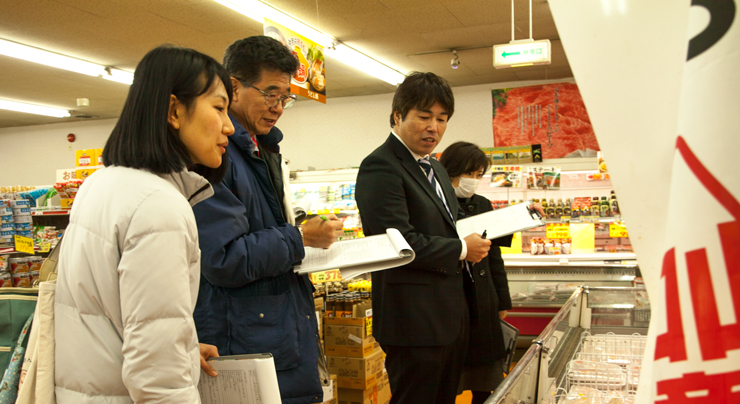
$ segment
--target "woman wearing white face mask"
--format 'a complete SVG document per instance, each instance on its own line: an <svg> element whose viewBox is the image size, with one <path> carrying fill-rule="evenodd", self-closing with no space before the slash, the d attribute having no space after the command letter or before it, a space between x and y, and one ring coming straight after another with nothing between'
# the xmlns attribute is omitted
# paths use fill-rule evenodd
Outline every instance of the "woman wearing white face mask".
<svg viewBox="0 0 740 404"><path fill-rule="evenodd" d="M503 368L503 359L506 353L499 319L504 319L508 310L512 307L504 264L499 246L511 246L512 235L493 240L488 256L471 268L475 282L465 286L469 298L470 324L468 351L458 391L471 390L473 394L472 404L483 403L503 379L503 373L509 370ZM478 146L467 142L456 142L448 147L442 154L440 161L448 173L460 205L468 217L493 210L490 201L485 197L475 194L481 179L490 166L490 160Z"/></svg>

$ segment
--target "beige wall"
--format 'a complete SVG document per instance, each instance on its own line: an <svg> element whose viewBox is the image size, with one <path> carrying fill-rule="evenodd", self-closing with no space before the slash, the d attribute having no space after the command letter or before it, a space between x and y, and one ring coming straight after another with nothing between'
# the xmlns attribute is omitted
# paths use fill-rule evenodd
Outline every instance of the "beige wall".
<svg viewBox="0 0 740 404"><path fill-rule="evenodd" d="M328 99L326 105L314 102L299 102L282 116L278 125L285 134L285 139L281 144L283 153L291 162L291 169L296 170L354 167L359 165L363 158L383 142L390 132L389 117L393 94ZM0 186L17 185L41 185L55 182L56 169L74 167L74 150L93 148L102 148L116 121L112 120L87 121L16 128L0 128L0 162ZM539 81L457 87L453 89L456 101L456 109L438 151L442 151L449 144L462 140L473 142L482 147L493 147L492 130L491 89L546 83ZM74 133L78 140L71 144L66 141L67 133Z"/></svg>

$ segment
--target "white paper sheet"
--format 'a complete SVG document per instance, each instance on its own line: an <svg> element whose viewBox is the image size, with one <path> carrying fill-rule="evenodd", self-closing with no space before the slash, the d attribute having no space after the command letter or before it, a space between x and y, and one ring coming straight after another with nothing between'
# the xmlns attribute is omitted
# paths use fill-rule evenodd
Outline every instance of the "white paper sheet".
<svg viewBox="0 0 740 404"><path fill-rule="evenodd" d="M259 354L257 355L241 355L228 357L214 358L208 362L218 373L218 377L211 377L202 371L198 388L202 404L280 404L281 400L273 357L268 354Z"/></svg>
<svg viewBox="0 0 740 404"><path fill-rule="evenodd" d="M390 228L384 234L337 242L327 249L305 247L305 257L300 265L295 267L295 272L303 274L334 269L340 269L342 279L349 279L364 273L401 266L413 261L415 254L398 230Z"/></svg>
<svg viewBox="0 0 740 404"><path fill-rule="evenodd" d="M457 221L457 227L458 235L462 238L474 233L481 234L485 231L487 239L493 239L512 234L518 232L545 225L545 221L542 217L535 213L529 212L530 202L519 204L504 208L495 210Z"/></svg>

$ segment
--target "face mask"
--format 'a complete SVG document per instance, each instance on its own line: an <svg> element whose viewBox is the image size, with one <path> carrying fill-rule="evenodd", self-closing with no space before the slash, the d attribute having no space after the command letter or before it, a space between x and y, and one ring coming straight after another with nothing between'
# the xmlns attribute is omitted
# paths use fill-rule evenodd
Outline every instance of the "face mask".
<svg viewBox="0 0 740 404"><path fill-rule="evenodd" d="M474 195L477 189L480 182L480 179L460 177L458 187L455 187L455 193L457 197L462 198L469 198Z"/></svg>

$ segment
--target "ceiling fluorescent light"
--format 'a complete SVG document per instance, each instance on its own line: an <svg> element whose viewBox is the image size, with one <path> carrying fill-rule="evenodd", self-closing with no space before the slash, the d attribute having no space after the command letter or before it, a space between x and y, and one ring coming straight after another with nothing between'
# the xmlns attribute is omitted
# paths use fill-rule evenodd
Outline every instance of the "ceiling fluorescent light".
<svg viewBox="0 0 740 404"><path fill-rule="evenodd" d="M42 115L61 118L70 117L71 115L69 111L64 109L48 107L24 103L6 100L0 100L0 109L33 114Z"/></svg>
<svg viewBox="0 0 740 404"><path fill-rule="evenodd" d="M44 65L91 76L96 77L103 77L110 80L131 85L133 78L133 73L117 69L112 69L105 66L56 53L9 41L0 39L0 55L3 55ZM109 69L113 73L108 73Z"/></svg>
<svg viewBox="0 0 740 404"><path fill-rule="evenodd" d="M356 69L378 78L391 84L396 85L404 80L404 74L375 60L368 56L342 43L335 38L312 27L261 1L255 0L213 0L218 3L257 21L264 24L264 18L273 21L323 46L325 55L333 58ZM333 50L333 44L337 44Z"/></svg>
<svg viewBox="0 0 740 404"><path fill-rule="evenodd" d="M129 72L118 69L112 68L106 68L105 73L102 77L107 80L113 81L129 85L133 84L134 73Z"/></svg>
<svg viewBox="0 0 740 404"><path fill-rule="evenodd" d="M325 47L329 47L336 40L332 37L273 7L267 4L257 0L214 0L214 1L255 20L261 23L266 19L273 21Z"/></svg>
<svg viewBox="0 0 740 404"><path fill-rule="evenodd" d="M92 76L100 76L104 71L104 67L96 64L39 49L16 43L0 39L0 54L28 61L79 73Z"/></svg>
<svg viewBox="0 0 740 404"><path fill-rule="evenodd" d="M325 49L325 54L339 61L380 79L394 85L401 83L405 79L405 75L345 45L340 43L336 45L333 51L331 48Z"/></svg>

